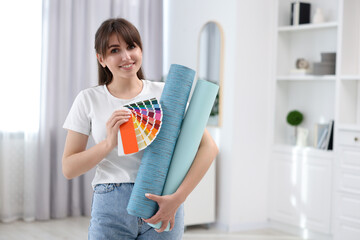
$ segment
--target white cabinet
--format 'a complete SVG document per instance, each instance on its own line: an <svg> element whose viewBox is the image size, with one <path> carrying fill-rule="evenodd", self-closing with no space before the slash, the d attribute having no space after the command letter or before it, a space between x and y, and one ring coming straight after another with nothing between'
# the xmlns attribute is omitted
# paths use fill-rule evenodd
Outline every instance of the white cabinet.
<svg viewBox="0 0 360 240"><path fill-rule="evenodd" d="M287 154L274 153L273 156L271 170L272 175L272 180L271 185L273 188L271 192L271 210L270 217L276 220L293 223L297 221L296 199L298 195L297 193L299 188L295 171L297 171L297 163L292 161Z"/></svg>
<svg viewBox="0 0 360 240"><path fill-rule="evenodd" d="M334 211L334 216L333 220L334 228L334 240L356 240L360 239L360 1L356 0L342 0L342 14L340 32L340 62L339 69L340 75L338 81L338 96L337 117L338 127L335 140L338 152L334 167L335 177L334 193L335 199L333 207Z"/></svg>
<svg viewBox="0 0 360 240"><path fill-rule="evenodd" d="M360 142L360 131L348 130L339 129L339 155L336 161L335 169L336 169L335 199L334 206L335 211L334 218L334 224L335 228L334 235L334 240L344 240L342 239L351 240L360 239Z"/></svg>
<svg viewBox="0 0 360 240"><path fill-rule="evenodd" d="M207 224L215 222L215 165L215 161L199 184L190 195L189 195L184 204L184 226L203 224Z"/></svg>
<svg viewBox="0 0 360 240"><path fill-rule="evenodd" d="M303 229L307 229L326 234L330 234L331 217L330 219L331 207L331 199L332 191L331 187L332 165L333 158L332 154L324 153L318 150L306 149L298 149L278 148L274 150L271 167L271 199L270 218L277 221L295 226Z"/></svg>
<svg viewBox="0 0 360 240"><path fill-rule="evenodd" d="M187 198L184 204L184 225L186 226L204 224L209 224L215 222L216 192L216 159L212 164L204 177L198 185L193 191ZM207 126L207 129L213 138L219 148L219 134L220 128L216 127Z"/></svg>

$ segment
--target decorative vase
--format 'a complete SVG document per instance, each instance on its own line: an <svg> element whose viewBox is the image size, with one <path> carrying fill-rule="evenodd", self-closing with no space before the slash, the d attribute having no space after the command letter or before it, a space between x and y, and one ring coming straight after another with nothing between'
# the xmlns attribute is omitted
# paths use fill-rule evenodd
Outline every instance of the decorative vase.
<svg viewBox="0 0 360 240"><path fill-rule="evenodd" d="M307 142L309 131L308 129L299 127L297 128L296 145L297 146L301 147L305 147L307 146Z"/></svg>
<svg viewBox="0 0 360 240"><path fill-rule="evenodd" d="M313 23L316 24L322 23L324 22L324 18L322 10L319 8L317 8L313 18Z"/></svg>

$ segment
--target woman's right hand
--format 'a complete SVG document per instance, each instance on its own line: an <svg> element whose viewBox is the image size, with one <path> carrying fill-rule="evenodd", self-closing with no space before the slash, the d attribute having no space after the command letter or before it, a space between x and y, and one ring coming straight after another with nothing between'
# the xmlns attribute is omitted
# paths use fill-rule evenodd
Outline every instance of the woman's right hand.
<svg viewBox="0 0 360 240"><path fill-rule="evenodd" d="M119 130L119 126L124 123L128 121L131 115L131 114L130 110L126 109L115 110L114 112L109 119L106 124L107 136L106 140L112 150L117 144L117 135Z"/></svg>

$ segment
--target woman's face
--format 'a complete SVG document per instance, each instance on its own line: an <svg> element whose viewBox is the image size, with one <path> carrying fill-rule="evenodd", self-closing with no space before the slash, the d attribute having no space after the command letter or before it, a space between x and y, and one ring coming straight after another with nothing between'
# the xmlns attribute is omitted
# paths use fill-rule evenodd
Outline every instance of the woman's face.
<svg viewBox="0 0 360 240"><path fill-rule="evenodd" d="M125 78L127 79L137 77L136 75L140 68L142 63L142 51L139 46L134 43L134 45L128 45L122 38L117 36L116 34L112 34L109 39L109 43L105 58L98 57L100 63L103 67L107 66L112 73L114 78Z"/></svg>

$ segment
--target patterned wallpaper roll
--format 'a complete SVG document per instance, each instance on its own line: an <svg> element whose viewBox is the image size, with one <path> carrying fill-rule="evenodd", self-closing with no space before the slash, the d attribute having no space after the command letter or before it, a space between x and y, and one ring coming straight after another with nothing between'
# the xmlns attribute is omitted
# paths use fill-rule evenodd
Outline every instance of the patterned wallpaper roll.
<svg viewBox="0 0 360 240"><path fill-rule="evenodd" d="M158 208L157 203L145 197L145 193L150 193L158 195L162 193L170 163L178 137L185 110L196 71L180 65L172 64L169 71L161 97L160 102L163 112L162 127L155 140L145 149L131 196L127 208L128 214L147 219L154 215Z"/></svg>
<svg viewBox="0 0 360 240"><path fill-rule="evenodd" d="M174 193L181 184L191 166L197 152L212 108L219 88L219 86L213 83L203 80L198 80L182 125L181 129L171 162L162 195L168 195ZM161 227L161 222L155 225L149 224L151 226L157 229ZM169 230L170 225L169 223L165 231Z"/></svg>

